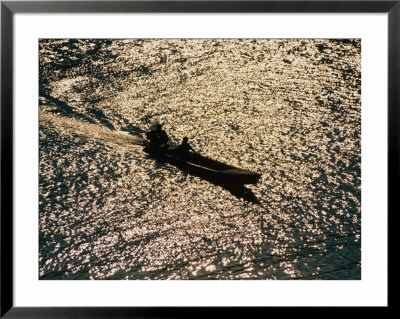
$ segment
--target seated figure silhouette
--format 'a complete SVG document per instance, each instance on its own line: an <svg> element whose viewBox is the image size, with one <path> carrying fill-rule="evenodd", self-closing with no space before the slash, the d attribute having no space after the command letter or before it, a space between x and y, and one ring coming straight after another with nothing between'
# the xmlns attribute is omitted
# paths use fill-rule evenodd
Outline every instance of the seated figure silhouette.
<svg viewBox="0 0 400 319"><path fill-rule="evenodd" d="M180 145L176 148L176 152L177 152L179 156L184 157L188 154L190 150L194 151L194 149L189 145L188 141L188 137L185 136L182 141Z"/></svg>
<svg viewBox="0 0 400 319"><path fill-rule="evenodd" d="M167 134L165 130L162 129L162 125L161 124L157 124L156 129L148 132L146 132L146 136L149 141L151 146L162 147L168 147L168 143L167 145L169 139Z"/></svg>

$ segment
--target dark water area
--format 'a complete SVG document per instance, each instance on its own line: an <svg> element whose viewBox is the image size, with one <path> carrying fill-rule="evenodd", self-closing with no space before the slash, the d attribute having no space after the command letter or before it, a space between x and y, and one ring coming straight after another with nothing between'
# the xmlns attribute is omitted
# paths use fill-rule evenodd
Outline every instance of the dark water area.
<svg viewBox="0 0 400 319"><path fill-rule="evenodd" d="M39 41L39 253L39 278L44 280L65 279L275 279L279 280L294 279L361 279L361 40L265 39L159 40L43 39ZM185 135L195 150L204 156L262 174L257 184L239 188L219 184L192 174L155 158L144 152L140 142L145 133L154 123L162 123L173 144L178 144Z"/></svg>

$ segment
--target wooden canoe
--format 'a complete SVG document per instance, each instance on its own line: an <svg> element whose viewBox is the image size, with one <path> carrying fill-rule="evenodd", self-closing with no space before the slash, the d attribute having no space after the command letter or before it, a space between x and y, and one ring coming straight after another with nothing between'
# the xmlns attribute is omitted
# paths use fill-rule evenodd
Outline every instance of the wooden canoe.
<svg viewBox="0 0 400 319"><path fill-rule="evenodd" d="M256 184L261 176L261 174L239 168L214 160L193 152L189 152L184 156L178 152L176 147L170 147L166 148L150 146L148 142L144 140L143 145L145 146L144 151L154 157L160 159L192 174L224 184L232 184L236 185L251 184Z"/></svg>

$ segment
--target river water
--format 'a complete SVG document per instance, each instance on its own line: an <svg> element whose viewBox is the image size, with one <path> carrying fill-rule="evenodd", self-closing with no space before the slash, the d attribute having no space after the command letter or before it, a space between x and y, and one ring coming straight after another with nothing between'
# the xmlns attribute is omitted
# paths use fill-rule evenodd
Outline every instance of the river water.
<svg viewBox="0 0 400 319"><path fill-rule="evenodd" d="M40 78L39 109L39 279L361 279L361 41L352 39L333 40L295 39L41 39L39 43ZM162 123L174 145L186 135L194 149L202 155L263 174L258 183L239 190L214 184L147 155L139 144L141 136L155 123Z"/></svg>

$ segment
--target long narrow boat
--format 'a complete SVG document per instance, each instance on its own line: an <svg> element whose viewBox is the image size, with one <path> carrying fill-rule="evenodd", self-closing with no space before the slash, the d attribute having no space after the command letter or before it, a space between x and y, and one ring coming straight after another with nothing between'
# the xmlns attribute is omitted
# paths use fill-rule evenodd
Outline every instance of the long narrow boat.
<svg viewBox="0 0 400 319"><path fill-rule="evenodd" d="M229 165L206 157L194 152L190 152L183 156L177 151L176 147L172 147L164 148L151 146L147 141L143 142L145 152L156 158L158 158L179 168L186 171L191 174L225 184L238 185L249 184L253 184L257 183L261 175L261 174Z"/></svg>

